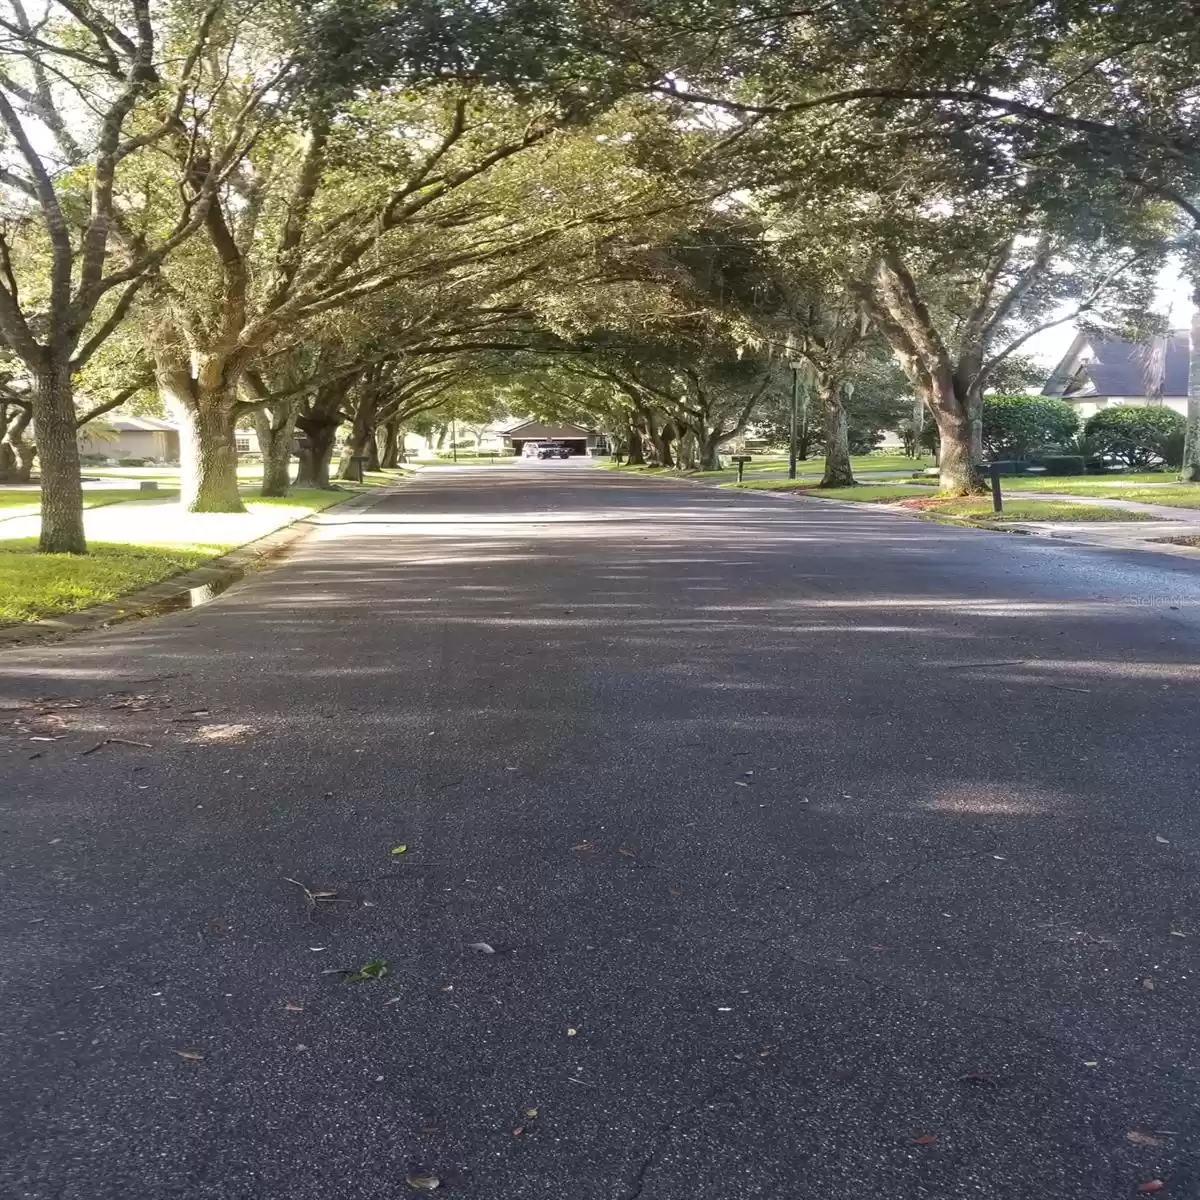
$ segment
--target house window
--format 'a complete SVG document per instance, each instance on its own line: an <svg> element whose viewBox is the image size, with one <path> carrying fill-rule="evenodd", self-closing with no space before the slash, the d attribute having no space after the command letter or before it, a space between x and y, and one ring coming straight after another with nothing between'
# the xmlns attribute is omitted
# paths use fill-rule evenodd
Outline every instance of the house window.
<svg viewBox="0 0 1200 1200"><path fill-rule="evenodd" d="M248 436L237 435L235 438L235 444L236 452L242 454L251 452L250 440Z"/></svg>

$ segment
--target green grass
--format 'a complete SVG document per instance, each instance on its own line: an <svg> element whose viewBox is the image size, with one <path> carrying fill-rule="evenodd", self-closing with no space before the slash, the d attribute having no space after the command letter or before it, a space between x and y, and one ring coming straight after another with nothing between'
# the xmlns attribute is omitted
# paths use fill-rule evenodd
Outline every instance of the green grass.
<svg viewBox="0 0 1200 1200"><path fill-rule="evenodd" d="M916 473L933 464L933 460L927 457L919 460L910 459L900 455L863 455L851 457L852 466L856 473L866 475L876 472L891 471L906 471ZM787 469L789 459L773 454L753 457L745 466L745 475L748 481L767 472L776 473ZM678 473L686 477L716 480L736 480L737 471L735 463L716 471L687 471ZM798 477L805 481L819 479L824 470L822 458L811 458L798 463ZM617 466L610 461L600 461L599 465L604 469L626 472L662 472L664 468L653 466ZM726 463L729 456L724 455Z"/></svg>
<svg viewBox="0 0 1200 1200"><path fill-rule="evenodd" d="M1200 484L1171 483L1169 476L1159 476L1165 486L1114 486L1112 480L1099 478L1035 479L1020 477L1012 480L1002 479L1002 491L1007 492L1035 491L1150 503L1182 508L1200 508ZM1144 475L1125 477L1132 482L1144 482L1148 477Z"/></svg>
<svg viewBox="0 0 1200 1200"><path fill-rule="evenodd" d="M921 509L922 513L937 517L955 517L967 519L973 524L993 525L1000 522L1019 521L1059 521L1072 522L1137 521L1154 520L1154 517L1136 511L1084 504L1071 501L1020 500L1015 502L1005 501L1002 513L993 513L991 497L930 499L928 506Z"/></svg>
<svg viewBox="0 0 1200 1200"><path fill-rule="evenodd" d="M121 502L171 499L178 495L176 491L165 489L149 492L138 489L89 488L84 486L84 509L98 508ZM14 491L0 490L0 510L14 510L9 515L30 515L40 511L40 493L36 490Z"/></svg>
<svg viewBox="0 0 1200 1200"><path fill-rule="evenodd" d="M905 484L866 484L850 487L821 489L799 481L783 479L779 480L747 480L740 485L733 483L722 485L736 490L779 491L824 498L871 502L887 502L910 497L929 497L930 489L919 485Z"/></svg>
<svg viewBox="0 0 1200 1200"><path fill-rule="evenodd" d="M1062 476L1028 475L1012 477L1001 476L1002 487L1007 490L1027 490L1087 495L1106 495L1110 492L1118 498L1136 485L1162 485L1167 488L1190 486L1178 484L1175 474L1171 472L1142 472L1125 474L1094 476Z"/></svg>
<svg viewBox="0 0 1200 1200"><path fill-rule="evenodd" d="M813 487L797 487L795 481L775 481L744 482L740 490L781 491L795 495L864 503L914 502L906 506L920 515L934 519L948 518L980 525L991 525L1007 521L1133 521L1153 519L1146 514L1131 510L1112 508L1066 500L1059 501L1027 500L1006 501L1001 515L993 513L991 496L957 498L939 497L927 487L909 484L865 484L852 487L821 489Z"/></svg>
<svg viewBox="0 0 1200 1200"><path fill-rule="evenodd" d="M0 543L0 624L14 624L87 608L196 567L220 552L221 547L201 546L163 548L103 543L93 544L87 557L38 554L33 538Z"/></svg>

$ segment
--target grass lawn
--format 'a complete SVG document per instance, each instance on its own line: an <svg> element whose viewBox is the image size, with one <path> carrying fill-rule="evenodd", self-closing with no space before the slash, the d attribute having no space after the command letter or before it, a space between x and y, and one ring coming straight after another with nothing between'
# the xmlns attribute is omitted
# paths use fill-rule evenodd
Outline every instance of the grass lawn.
<svg viewBox="0 0 1200 1200"><path fill-rule="evenodd" d="M739 490L780 491L794 495L866 503L899 503L924 516L968 521L972 524L991 525L1008 521L1134 521L1155 519L1149 515L1135 511L1084 504L1073 501L1006 500L1002 514L994 514L990 496L959 498L935 496L928 487L909 484L866 484L853 487L824 489L799 486L793 480L744 482Z"/></svg>
<svg viewBox="0 0 1200 1200"><path fill-rule="evenodd" d="M1036 491L1150 503L1182 508L1200 508L1200 484L1183 484L1171 481L1171 476L1131 475L1121 477L1134 486L1115 484L1111 478L1093 477L1058 479L1020 477L1012 480L1002 479L1002 491L1007 492ZM1161 486L1144 486L1145 482L1156 478L1160 481Z"/></svg>
<svg viewBox="0 0 1200 1200"><path fill-rule="evenodd" d="M778 491L823 498L867 502L889 502L912 497L929 497L931 489L917 485L900 483L892 484L865 484L852 487L821 489L792 480L777 480L748 480L739 485L735 483L722 485L737 490Z"/></svg>
<svg viewBox="0 0 1200 1200"><path fill-rule="evenodd" d="M1015 521L1061 521L1070 522L1137 521L1156 520L1153 516L1135 511L1063 501L1025 500L1005 501L1002 514L993 513L991 497L947 498L929 497L904 504L932 517L964 518L973 524L987 525Z"/></svg>
<svg viewBox="0 0 1200 1200"><path fill-rule="evenodd" d="M92 546L89 556L37 554L35 539L22 539L0 544L0 625L8 625L87 608L193 568L221 552L222 547L200 546L167 548L99 543Z"/></svg>
<svg viewBox="0 0 1200 1200"><path fill-rule="evenodd" d="M88 556L38 555L35 538L0 539L0 626L90 607L185 571L305 516L396 479L400 473L369 473L363 485L344 483L335 491L300 489L282 498L262 498L253 483L243 483L241 491L248 511L243 514L188 514L173 506L160 505L148 511L132 507L105 514L103 533L90 543ZM173 500L178 493L164 489L151 494L136 490L114 489L95 493L96 505L88 497L88 507L105 506L123 500ZM10 509L12 516L25 515ZM36 514L36 506L25 511Z"/></svg>
<svg viewBox="0 0 1200 1200"><path fill-rule="evenodd" d="M882 471L907 471L916 472L933 465L933 458L910 459L900 455L877 454L852 456L851 462L854 471L865 474ZM752 476L765 472L787 471L788 457L768 454L754 457L745 466L746 476ZM823 460L815 457L798 462L798 476L819 478L823 471ZM719 471L703 471L681 472L685 476L698 478L727 479L736 478L736 465L730 465ZM605 469L627 472L660 472L665 468L649 466L617 466L609 461L600 461L600 465Z"/></svg>

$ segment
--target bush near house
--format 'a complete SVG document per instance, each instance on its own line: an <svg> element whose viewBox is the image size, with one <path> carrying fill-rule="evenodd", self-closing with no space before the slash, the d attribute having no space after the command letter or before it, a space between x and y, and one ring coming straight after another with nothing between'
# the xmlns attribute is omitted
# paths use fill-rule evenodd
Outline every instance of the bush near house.
<svg viewBox="0 0 1200 1200"><path fill-rule="evenodd" d="M1079 430L1079 417L1070 404L1056 398L1026 395L995 395L985 397L983 405L983 441L988 457L995 459L1026 459L1035 452L1050 447L1057 447L1070 440Z"/></svg>
<svg viewBox="0 0 1200 1200"><path fill-rule="evenodd" d="M1120 405L1095 413L1085 424L1085 434L1102 455L1133 469L1144 468L1160 463L1171 463L1182 459L1182 439L1185 426L1184 418L1172 409L1159 406Z"/></svg>

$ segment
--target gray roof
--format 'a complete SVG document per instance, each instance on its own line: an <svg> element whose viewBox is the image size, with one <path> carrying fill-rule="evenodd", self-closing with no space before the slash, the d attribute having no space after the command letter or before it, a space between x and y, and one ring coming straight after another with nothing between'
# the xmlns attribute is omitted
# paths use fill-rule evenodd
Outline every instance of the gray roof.
<svg viewBox="0 0 1200 1200"><path fill-rule="evenodd" d="M1187 331L1175 331L1150 343L1137 343L1115 337L1089 334L1080 336L1042 389L1042 394L1053 396L1139 397L1160 394L1164 397L1186 397L1188 388L1189 340ZM1082 343L1092 351L1073 373L1070 367ZM1153 381L1161 373L1161 389L1156 388Z"/></svg>

